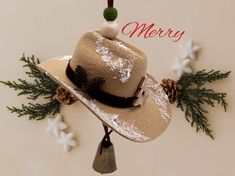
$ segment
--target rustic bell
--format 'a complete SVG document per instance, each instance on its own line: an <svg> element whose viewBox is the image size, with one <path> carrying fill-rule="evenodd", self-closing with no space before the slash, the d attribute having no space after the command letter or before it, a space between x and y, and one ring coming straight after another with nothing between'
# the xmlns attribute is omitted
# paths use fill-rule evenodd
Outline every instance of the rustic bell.
<svg viewBox="0 0 235 176"><path fill-rule="evenodd" d="M109 141L107 140L103 140L99 145L95 158L93 164L93 169L98 172L102 174L109 173L111 173L117 170L115 156L114 148L113 144Z"/></svg>
<svg viewBox="0 0 235 176"><path fill-rule="evenodd" d="M108 130L107 126L104 125L105 131L105 135L98 147L95 158L93 164L93 169L98 172L102 174L109 173L111 173L117 170L116 162L115 157L114 147L110 139L109 134L113 131L108 132Z"/></svg>

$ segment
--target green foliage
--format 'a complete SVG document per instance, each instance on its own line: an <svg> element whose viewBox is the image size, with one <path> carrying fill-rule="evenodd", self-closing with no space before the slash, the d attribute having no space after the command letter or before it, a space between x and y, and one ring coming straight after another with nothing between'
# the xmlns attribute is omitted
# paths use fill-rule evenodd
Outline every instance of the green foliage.
<svg viewBox="0 0 235 176"><path fill-rule="evenodd" d="M225 112L226 111L227 103L225 99L226 97L226 93L217 92L211 89L207 89L203 87L208 81L209 83L226 78L228 77L231 72L221 73L220 71L216 71L212 70L208 72L203 70L193 74L184 74L177 83L180 88L180 95L177 101L177 107L180 107L182 111L185 111L185 116L186 120L190 123L192 127L196 127L197 132L201 130L205 132L209 136L213 139L212 131L209 127L208 118L207 120L206 114L209 112L203 108L203 104L207 104L214 107L216 103L224 107Z"/></svg>
<svg viewBox="0 0 235 176"><path fill-rule="evenodd" d="M0 81L0 83L2 83L10 88L11 88L19 92L17 96L25 95L28 99L33 101L39 98L40 97L46 100L47 101L43 104L35 103L35 104L30 102L26 105L24 104L23 103L21 108L11 107L7 107L12 113L16 113L19 117L27 115L31 121L31 119L39 120L44 119L47 115L51 114L54 115L60 111L60 103L55 99L56 89L58 86L58 84L48 76L46 74L39 70L37 66L40 62L38 58L36 60L34 56L28 57L27 58L24 54L23 56L20 60L24 63L23 67L28 69L28 71L24 72L33 80L31 81L32 82L21 79L16 80L18 81Z"/></svg>

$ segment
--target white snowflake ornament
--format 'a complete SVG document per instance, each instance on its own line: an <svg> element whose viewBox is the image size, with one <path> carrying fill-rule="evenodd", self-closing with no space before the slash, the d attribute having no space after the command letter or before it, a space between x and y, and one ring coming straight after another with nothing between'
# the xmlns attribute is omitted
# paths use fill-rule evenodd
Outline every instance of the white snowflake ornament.
<svg viewBox="0 0 235 176"><path fill-rule="evenodd" d="M55 118L49 118L47 119L48 125L47 129L45 130L48 132L53 133L56 137L60 137L60 135L61 131L67 128L67 125L66 124L62 122L62 117L59 113Z"/></svg>
<svg viewBox="0 0 235 176"><path fill-rule="evenodd" d="M176 72L178 78L179 78L185 73L191 73L192 71L192 70L189 66L190 60L188 59L184 59L176 58L175 63L171 68L174 72Z"/></svg>
<svg viewBox="0 0 235 176"><path fill-rule="evenodd" d="M200 49L201 48L197 45L193 43L193 40L189 40L188 42L183 45L181 45L181 47L183 51L183 53L182 57L185 59L187 58L195 60L198 52Z"/></svg>
<svg viewBox="0 0 235 176"><path fill-rule="evenodd" d="M71 146L75 147L76 145L76 141L74 139L74 133L70 133L66 134L66 133L62 131L60 135L60 139L57 140L57 143L62 144L64 148L64 149L67 153L69 151Z"/></svg>

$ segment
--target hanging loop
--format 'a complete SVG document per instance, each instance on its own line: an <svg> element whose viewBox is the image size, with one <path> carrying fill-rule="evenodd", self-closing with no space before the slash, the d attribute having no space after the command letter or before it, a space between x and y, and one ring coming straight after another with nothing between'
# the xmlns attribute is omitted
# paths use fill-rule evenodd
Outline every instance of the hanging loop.
<svg viewBox="0 0 235 176"><path fill-rule="evenodd" d="M113 7L114 1L115 0L107 0L108 2L108 7Z"/></svg>

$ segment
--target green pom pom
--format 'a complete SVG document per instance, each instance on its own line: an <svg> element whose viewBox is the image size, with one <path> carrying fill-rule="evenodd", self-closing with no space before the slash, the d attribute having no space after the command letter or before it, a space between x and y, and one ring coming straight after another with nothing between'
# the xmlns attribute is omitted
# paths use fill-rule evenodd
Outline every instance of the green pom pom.
<svg viewBox="0 0 235 176"><path fill-rule="evenodd" d="M113 21L117 18L118 14L118 12L116 8L111 7L107 7L106 9L105 7L103 14L104 18L108 21Z"/></svg>

